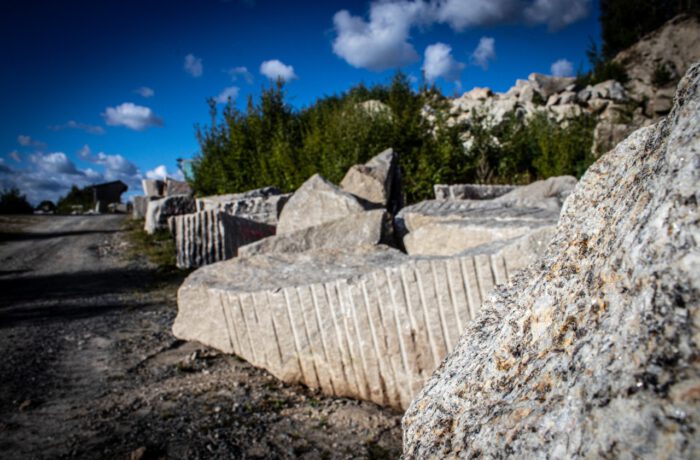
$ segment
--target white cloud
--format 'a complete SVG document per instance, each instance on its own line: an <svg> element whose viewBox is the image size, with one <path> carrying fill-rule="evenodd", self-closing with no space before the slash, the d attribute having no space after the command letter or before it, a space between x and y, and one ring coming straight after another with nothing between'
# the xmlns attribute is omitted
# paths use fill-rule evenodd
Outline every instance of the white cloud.
<svg viewBox="0 0 700 460"><path fill-rule="evenodd" d="M21 155L16 150L11 152L7 155L11 158L16 162L21 162Z"/></svg>
<svg viewBox="0 0 700 460"><path fill-rule="evenodd" d="M442 1L432 1L431 6L433 7L434 21L449 24L454 30L461 31L469 27L494 25L513 21L517 16L521 3L517 0L446 0Z"/></svg>
<svg viewBox="0 0 700 460"><path fill-rule="evenodd" d="M103 114L107 125L114 126L124 126L130 129L140 131L152 126L163 126L163 122L161 118L156 115L150 108L133 104L134 103L128 102L113 108L108 106Z"/></svg>
<svg viewBox="0 0 700 460"><path fill-rule="evenodd" d="M14 172L13 169L6 165L4 159L0 157L0 174L11 174ZM4 189L4 187L1 189L0 190Z"/></svg>
<svg viewBox="0 0 700 460"><path fill-rule="evenodd" d="M93 155L91 149L88 145L84 145L77 153L82 160L96 164L104 167L104 176L110 180L117 178L139 175L137 167L132 163L121 155L117 154L112 155L101 152Z"/></svg>
<svg viewBox="0 0 700 460"><path fill-rule="evenodd" d="M495 44L495 39L490 37L482 37L480 40L478 45L472 54L471 57L472 62L481 67L485 70L488 69L489 61L496 59Z"/></svg>
<svg viewBox="0 0 700 460"><path fill-rule="evenodd" d="M428 81L433 81L438 78L442 78L447 81L454 82L459 82L461 72L466 65L454 59L451 53L451 47L442 43L437 43L427 47L425 51L425 58L423 66L423 70Z"/></svg>
<svg viewBox="0 0 700 460"><path fill-rule="evenodd" d="M84 173L78 171L74 163L62 152L53 152L55 153L43 154L35 154L30 156L30 160L42 171L53 174L80 175L84 175Z"/></svg>
<svg viewBox="0 0 700 460"><path fill-rule="evenodd" d="M346 10L338 11L333 18L334 26L337 36L333 43L333 52L355 68L364 68L375 71L379 71L403 66L417 61L419 57L413 46L408 41L412 26L421 22L421 18L428 12L428 5L422 1L400 1L396 2L374 2L370 4L369 23L359 16L353 16Z"/></svg>
<svg viewBox="0 0 700 460"><path fill-rule="evenodd" d="M381 0L377 0L370 3L368 20L360 16L353 16L346 10L337 11L333 18L335 37L332 44L334 53L354 67L377 71L404 66L417 61L419 57L410 41L413 27L428 26L436 23L449 25L453 30L462 31L467 28L511 23L546 24L554 31L573 23L587 16L591 0Z"/></svg>
<svg viewBox="0 0 700 460"><path fill-rule="evenodd" d="M238 96L240 89L241 88L234 86L224 88L215 98L215 101L219 104L225 104L230 100L235 100Z"/></svg>
<svg viewBox="0 0 700 460"><path fill-rule="evenodd" d="M184 63L184 70L191 75L196 78L202 76L203 72L203 68L202 59L197 57L192 54L188 54L185 58Z"/></svg>
<svg viewBox="0 0 700 460"><path fill-rule="evenodd" d="M149 179L165 180L168 176L177 180L184 180L184 174L179 170L173 173L168 173L167 167L164 165L160 165L155 168L146 172L145 176Z"/></svg>
<svg viewBox="0 0 700 460"><path fill-rule="evenodd" d="M276 59L265 61L260 65L260 73L269 79L275 81L279 79L286 81L298 78L295 73L293 66L287 65Z"/></svg>
<svg viewBox="0 0 700 460"><path fill-rule="evenodd" d="M573 76L574 72L572 62L565 59L559 59L551 65L551 75L559 77L568 77Z"/></svg>
<svg viewBox="0 0 700 460"><path fill-rule="evenodd" d="M238 66L240 67L235 67L228 70L227 72L231 78L233 82L237 81L239 77L244 79L248 84L253 84L253 76L251 72L244 66Z"/></svg>
<svg viewBox="0 0 700 460"><path fill-rule="evenodd" d="M149 87L143 86L133 91L136 93L140 95L145 98L149 98L154 96L155 94L154 90Z"/></svg>
<svg viewBox="0 0 700 460"><path fill-rule="evenodd" d="M561 29L586 17L588 14L591 0L536 0L524 10L524 16L527 21L533 24L547 24L550 31L555 31Z"/></svg>
<svg viewBox="0 0 700 460"><path fill-rule="evenodd" d="M74 120L70 120L62 125L53 125L48 128L54 131L60 131L66 129L76 129L84 131L90 134L101 135L105 133L105 129L100 126L87 124L78 122Z"/></svg>
<svg viewBox="0 0 700 460"><path fill-rule="evenodd" d="M26 135L20 135L16 138L19 144L24 147L30 147L41 150L48 146L44 142L34 139L30 136Z"/></svg>

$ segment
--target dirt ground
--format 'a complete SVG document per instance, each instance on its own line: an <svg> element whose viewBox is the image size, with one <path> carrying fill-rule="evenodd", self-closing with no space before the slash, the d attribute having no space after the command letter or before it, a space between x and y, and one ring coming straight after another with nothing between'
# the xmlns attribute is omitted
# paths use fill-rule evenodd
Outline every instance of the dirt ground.
<svg viewBox="0 0 700 460"><path fill-rule="evenodd" d="M302 386L284 385L265 371L200 344L179 341L169 332L176 313L176 292L183 275L164 277L144 260L127 257L129 244L124 237L125 216L0 216L0 457L8 459L55 458L145 459L154 458L398 458L401 447L400 414L364 402L325 397Z"/></svg>

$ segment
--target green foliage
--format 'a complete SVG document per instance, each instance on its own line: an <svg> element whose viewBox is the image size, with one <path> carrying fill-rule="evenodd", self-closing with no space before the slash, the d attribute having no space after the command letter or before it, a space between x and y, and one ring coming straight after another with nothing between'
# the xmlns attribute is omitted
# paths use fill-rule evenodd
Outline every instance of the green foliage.
<svg viewBox="0 0 700 460"><path fill-rule="evenodd" d="M652 75L652 84L657 87L662 87L667 85L673 81L672 74L665 63L657 63L657 64Z"/></svg>
<svg viewBox="0 0 700 460"><path fill-rule="evenodd" d="M173 238L168 230L161 230L157 231L153 234L149 234L144 230L142 220L128 219L125 225L126 237L130 244L128 255L129 258L136 259L146 256L148 260L164 273L176 272L176 258L175 243Z"/></svg>
<svg viewBox="0 0 700 460"><path fill-rule="evenodd" d="M590 163L593 124L589 117L571 121L564 128L542 115L527 123L512 116L497 128L490 127L483 115L475 113L470 126L448 126L445 117L447 102L437 89L424 87L417 93L412 90L406 77L399 72L389 84L370 87L359 85L342 94L322 98L309 107L294 112L285 101L282 83L265 89L258 103L249 100L247 112L242 113L228 104L219 117L214 103L210 102L212 126L196 129L201 151L192 164L191 182L196 193L202 195L238 192L273 184L286 191L293 191L315 172L338 184L351 165L365 162L389 146L399 153L407 203L432 198L435 183L527 183L533 180L561 174L580 175ZM361 104L369 100L380 101L386 108L369 109ZM470 146L466 150L460 135L467 128L470 133ZM425 109L432 112L436 120L430 124L422 114Z"/></svg>
<svg viewBox="0 0 700 460"><path fill-rule="evenodd" d="M591 71L586 74L579 73L577 77L577 85L581 86L592 85L609 80L615 80L623 84L627 82L629 78L623 66L606 58L599 50L595 42L591 41L589 48L586 52L591 69Z"/></svg>
<svg viewBox="0 0 700 460"><path fill-rule="evenodd" d="M653 31L678 14L685 13L697 15L700 11L700 0L600 0L601 13L600 17L602 42L602 55L607 60L614 58L617 53L634 44L645 35Z"/></svg>
<svg viewBox="0 0 700 460"><path fill-rule="evenodd" d="M93 190L89 187L81 189L74 185L73 185L68 193L64 197L60 197L56 205L56 212L60 214L69 214L73 211L73 207L81 206L83 211L91 209L94 203L93 200Z"/></svg>
<svg viewBox="0 0 700 460"><path fill-rule="evenodd" d="M0 214L30 214L33 212L33 208L27 200L25 195L21 195L19 189L15 188L11 188L8 190L4 190L0 195Z"/></svg>

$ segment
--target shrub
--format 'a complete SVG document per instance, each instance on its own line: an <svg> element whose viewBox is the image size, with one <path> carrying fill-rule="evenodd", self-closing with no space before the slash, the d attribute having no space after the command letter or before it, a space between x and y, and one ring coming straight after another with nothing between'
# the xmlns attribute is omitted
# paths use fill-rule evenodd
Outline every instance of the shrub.
<svg viewBox="0 0 700 460"><path fill-rule="evenodd" d="M655 67L652 76L652 84L656 87L662 87L667 85L672 82L673 78L672 74L665 63L658 63Z"/></svg>
<svg viewBox="0 0 700 460"><path fill-rule="evenodd" d="M33 207L27 200L25 195L21 195L19 189L15 188L11 188L8 190L4 190L0 196L0 214L31 214L33 211Z"/></svg>

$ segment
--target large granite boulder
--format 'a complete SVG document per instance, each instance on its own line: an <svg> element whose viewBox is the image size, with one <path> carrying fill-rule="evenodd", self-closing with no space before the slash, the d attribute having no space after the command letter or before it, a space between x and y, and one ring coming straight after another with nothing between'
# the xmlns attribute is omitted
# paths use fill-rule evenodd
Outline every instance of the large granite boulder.
<svg viewBox="0 0 700 460"><path fill-rule="evenodd" d="M463 200L484 200L496 198L514 190L518 186L508 185L495 185L473 184L453 184L449 185L443 184L437 184L433 186L434 189L435 199L440 200L454 199Z"/></svg>
<svg viewBox="0 0 700 460"><path fill-rule="evenodd" d="M363 212L376 206L352 194L342 190L318 174L315 174L303 184L299 188L288 201L281 212L277 228L277 234L284 234L343 218L352 214Z"/></svg>
<svg viewBox="0 0 700 460"><path fill-rule="evenodd" d="M272 236L239 248L238 255L242 257L267 253L304 252L312 249L325 248L342 248L383 244L394 247L392 218L385 210L373 210L367 212L354 214L338 220L280 235Z"/></svg>
<svg viewBox="0 0 700 460"><path fill-rule="evenodd" d="M393 214L403 206L402 199L401 179L398 154L391 149L387 149L373 158L364 165L354 165L347 172L340 184L341 189L376 205L387 208Z"/></svg>
<svg viewBox="0 0 700 460"><path fill-rule="evenodd" d="M560 212L533 208L480 207L471 209L460 218L453 214L446 220L438 218L419 226L403 237L403 246L409 255L423 255L448 256L458 254L468 249L499 240L507 240L527 234L543 227L554 227L557 223Z"/></svg>
<svg viewBox="0 0 700 460"><path fill-rule="evenodd" d="M175 238L176 256L177 267L182 269L198 267L229 259L236 256L240 247L275 234L275 227L270 225L234 216L215 210L209 210L171 217Z"/></svg>
<svg viewBox="0 0 700 460"><path fill-rule="evenodd" d="M187 278L178 292L178 314L172 330L178 338L198 341L226 352L236 354L287 382L302 382L312 388L319 388L326 394L367 399L379 404L405 409L439 363L453 347L467 323L477 315L481 304L496 284L507 282L512 275L535 259L551 236L546 229L538 234L482 246L452 258L413 258L384 246L359 246L341 249L316 249L301 253L265 254L234 259L200 268Z"/></svg>
<svg viewBox="0 0 700 460"><path fill-rule="evenodd" d="M700 270L700 65L695 65L682 80L669 118L654 126L640 129L591 166L565 205L556 236L543 257L487 302L479 318L467 327L456 349L448 356L404 416L404 458L486 457L541 458L613 457L618 458L696 458L700 457Z"/></svg>
<svg viewBox="0 0 700 460"><path fill-rule="evenodd" d="M165 182L164 193L165 196L186 195L192 195L193 192L190 186L187 182L183 181L176 180L171 178L166 178Z"/></svg>
<svg viewBox="0 0 700 460"><path fill-rule="evenodd" d="M148 206L149 201L151 201L151 197L147 196L134 196L132 199L132 219L141 219L145 218Z"/></svg>
<svg viewBox="0 0 700 460"><path fill-rule="evenodd" d="M186 214L195 212L196 208L194 199L188 195L176 195L154 200L148 202L144 228L147 233L152 234L159 230L168 229L168 219L173 216Z"/></svg>
<svg viewBox="0 0 700 460"><path fill-rule="evenodd" d="M265 187L241 193L211 196L196 199L197 211L211 210L215 210L227 213L227 214L271 225L276 225L282 210L291 194L282 194L278 188L274 187Z"/></svg>

